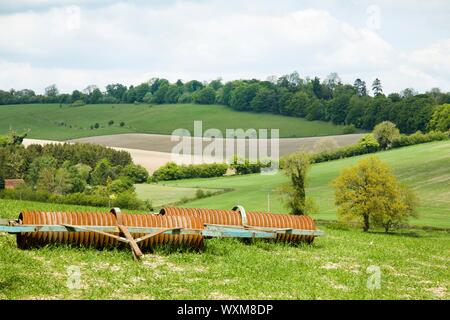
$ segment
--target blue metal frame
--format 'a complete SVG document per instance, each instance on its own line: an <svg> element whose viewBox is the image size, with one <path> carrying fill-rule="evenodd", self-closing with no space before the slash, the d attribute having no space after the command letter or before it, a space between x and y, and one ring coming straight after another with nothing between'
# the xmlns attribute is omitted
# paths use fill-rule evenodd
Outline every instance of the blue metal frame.
<svg viewBox="0 0 450 320"><path fill-rule="evenodd" d="M128 226L129 233L134 233L153 234L153 233L173 235L194 234L199 234L208 237L213 237L228 238L232 237L241 238L275 238L279 234L288 234L310 236L321 236L325 234L319 230L304 230L284 228L249 227L222 225L206 224L203 230L198 229L180 228L161 228L139 227ZM0 232L5 232L13 234L27 232L94 232L121 233L119 227L115 226L90 226L68 225L28 225L14 224L12 225L0 225Z"/></svg>

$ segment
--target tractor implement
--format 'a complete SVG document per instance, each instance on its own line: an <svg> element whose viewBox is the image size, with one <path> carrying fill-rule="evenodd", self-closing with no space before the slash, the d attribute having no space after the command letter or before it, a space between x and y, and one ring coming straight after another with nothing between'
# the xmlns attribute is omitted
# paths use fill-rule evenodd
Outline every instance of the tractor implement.
<svg viewBox="0 0 450 320"><path fill-rule="evenodd" d="M127 246L131 249L134 259L139 260L144 252L151 252L156 246L167 245L197 249L203 249L205 238L257 238L296 243L302 241L309 243L316 237L323 235L322 231L316 230L314 224L309 224L307 228L296 228L299 224L288 218L293 216L279 217L284 223L275 223L272 227L267 224L251 225L253 217L258 216L258 213L248 213L250 219L243 224L233 224L226 217L224 220L216 219L219 223L212 223L213 219L206 219L195 213L184 211L185 214L173 215L173 208L159 214L122 214L118 208L114 208L108 213L49 212L31 212L25 211L20 214L17 220L0 219L0 232L5 232L16 235L17 245L20 249L26 249L54 243L58 243L99 248L106 248ZM244 209L240 207L239 213L242 222L242 213Z"/></svg>

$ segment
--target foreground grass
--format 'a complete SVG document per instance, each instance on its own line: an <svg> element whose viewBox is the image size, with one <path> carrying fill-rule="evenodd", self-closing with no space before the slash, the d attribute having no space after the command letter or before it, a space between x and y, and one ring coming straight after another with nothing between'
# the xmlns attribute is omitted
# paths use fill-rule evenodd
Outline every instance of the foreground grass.
<svg viewBox="0 0 450 320"><path fill-rule="evenodd" d="M181 104L171 105L150 105L118 104L87 105L80 107L72 107L68 105L50 104L35 104L31 105L12 105L0 106L0 132L6 132L11 128L18 130L32 129L28 138L56 140L65 140L93 136L123 133L138 133L171 134L176 128L186 128L193 134L194 121L203 120L203 130L210 128L216 128L225 133L225 129L229 128L280 129L280 137L301 137L334 135L343 134L343 126L320 121L308 121L304 119L270 114L260 114L245 112L238 112L224 106L214 105ZM89 126L99 123L101 128L92 130ZM107 125L110 120L115 121L112 126ZM126 123L124 127L119 126L122 121Z"/></svg>
<svg viewBox="0 0 450 320"><path fill-rule="evenodd" d="M0 234L0 299L322 299L449 299L450 280L448 274L450 233L446 232L420 230L388 234L376 232L365 234L359 230L320 226L327 235L316 239L313 245L296 246L260 241L250 244L231 239L212 239L207 241L203 252L185 252L160 249L154 255L146 255L141 263L133 262L129 250L99 250L84 248L72 248L65 246L49 246L39 249L17 250L14 235ZM77 206L51 205L0 199L1 218L16 218L19 211L25 207L46 210L73 211L87 211L91 209ZM367 282L372 273L366 269L370 266L379 267L381 272L381 289L367 289ZM79 267L81 272L80 285L77 289L69 289L70 278L69 267Z"/></svg>
<svg viewBox="0 0 450 320"><path fill-rule="evenodd" d="M400 181L411 187L416 193L420 199L419 218L411 220L411 224L425 226L423 225L450 228L450 141L443 141L423 144L382 152L375 154L382 160L389 164ZM218 209L230 209L236 204L242 204L249 210L267 210L269 206L272 212L286 212L277 191L280 185L288 181L282 172L275 175L255 175L186 180L167 182L163 184L180 187L223 188L231 188L235 190L223 194L190 202L184 205L191 207L206 207ZM334 204L334 191L330 184L340 173L343 169L354 165L361 159L371 155L355 157L313 165L309 174L308 181L307 195L313 198L318 206L320 212L313 217L319 219L336 220L336 208Z"/></svg>

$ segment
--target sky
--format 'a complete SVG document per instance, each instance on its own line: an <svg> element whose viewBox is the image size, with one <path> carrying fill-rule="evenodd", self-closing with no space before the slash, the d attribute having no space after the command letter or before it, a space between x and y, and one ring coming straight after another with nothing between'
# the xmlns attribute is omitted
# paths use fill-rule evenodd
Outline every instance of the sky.
<svg viewBox="0 0 450 320"><path fill-rule="evenodd" d="M30 88L41 94L50 84L56 84L62 93L95 85L104 88L108 83L139 84L155 77L162 77L173 81L195 79L205 81L221 78L225 81L236 79L265 79L297 71L302 78L318 76L322 79L336 71L344 82L353 83L356 78L364 79L369 86L375 78L381 79L385 93L398 92L408 87L421 92L437 87L444 91L450 91L450 2L446 0L377 0L370 1L342 0L304 1L284 0L270 1L254 0L126 1L104 0L1 0L0 5L0 90Z"/></svg>

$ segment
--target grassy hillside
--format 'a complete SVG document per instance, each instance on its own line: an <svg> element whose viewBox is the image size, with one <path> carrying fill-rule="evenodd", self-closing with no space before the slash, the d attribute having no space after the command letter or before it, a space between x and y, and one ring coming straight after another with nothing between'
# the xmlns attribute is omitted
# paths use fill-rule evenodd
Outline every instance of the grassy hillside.
<svg viewBox="0 0 450 320"><path fill-rule="evenodd" d="M192 199L196 199L196 194L199 188L185 188L181 187L167 186L156 184L136 184L135 189L139 197L142 199L150 200L155 210L157 210L166 204L176 203L182 200ZM223 192L223 189L209 189L203 188L202 190L205 192L213 192L211 193Z"/></svg>
<svg viewBox="0 0 450 320"><path fill-rule="evenodd" d="M280 129L280 137L298 137L335 135L343 133L343 127L320 121L308 121L304 119L267 114L260 114L245 112L238 112L224 106L212 105L179 104L173 105L121 105L87 105L80 107L74 107L56 104L37 104L33 105L20 105L0 106L0 132L6 132L10 127L20 130L31 128L30 138L57 140L63 140L100 135L105 135L123 133L140 133L171 134L175 128L184 128L190 130L193 135L193 120L203 120L203 130L210 128L219 128L224 134L226 128L255 128ZM89 129L94 124L99 123L100 129ZM125 122L125 127L120 127L121 121ZM114 121L113 125L107 125L110 120Z"/></svg>
<svg viewBox="0 0 450 320"><path fill-rule="evenodd" d="M380 159L387 162L393 169L400 181L412 187L420 198L421 204L419 208L420 218L411 220L412 224L450 227L450 141L423 144L379 153ZM233 207L237 203L244 205L248 210L267 210L268 204L268 196L270 192L270 209L274 212L286 212L275 190L287 179L281 172L273 176L255 175L232 177L225 177L210 179L200 179L166 182L167 185L183 187L224 188L234 188L234 191L220 195L187 203L185 206L219 208L224 209ZM314 218L327 219L336 219L336 209L333 203L333 190L329 183L340 173L343 168L353 165L360 159L368 156L361 156L313 165L309 175L309 183L307 194L314 198L319 208L319 213Z"/></svg>
<svg viewBox="0 0 450 320"><path fill-rule="evenodd" d="M449 299L449 282L446 264L449 258L448 244L450 240L450 233L425 231L405 232L387 235L376 232L366 234L358 230L343 230L321 227L326 233L325 237L317 238L312 246L295 246L258 241L250 245L233 239L218 239L208 240L204 252L170 252L161 249L154 255L145 256L141 263L134 262L129 251L71 248L63 246L49 246L41 249L17 250L14 236L0 233L0 299L233 299L445 299ZM86 211L94 209L82 207L45 204L6 200L0 200L0 218L15 218L20 210L24 208L45 210ZM370 266L378 266L381 272L381 289L368 289L366 285L371 273L366 269ZM69 273L67 267L80 267L80 288L70 290L67 286Z"/></svg>

